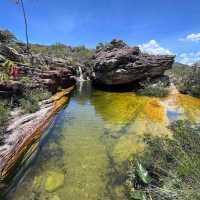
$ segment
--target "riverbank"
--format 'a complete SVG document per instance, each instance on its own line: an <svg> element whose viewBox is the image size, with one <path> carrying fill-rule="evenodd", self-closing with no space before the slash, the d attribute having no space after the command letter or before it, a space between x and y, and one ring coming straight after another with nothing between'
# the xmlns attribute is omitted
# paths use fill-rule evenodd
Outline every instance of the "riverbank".
<svg viewBox="0 0 200 200"><path fill-rule="evenodd" d="M63 91L57 93L47 100L40 102L40 108L37 112L30 114L19 114L19 111L13 113L12 119L9 123L5 137L4 145L0 146L0 154L1 152L0 161L0 174L2 183L6 181L14 174L15 168L19 167L21 162L26 154L34 145L40 139L42 135L49 125L58 111L67 103L70 97L70 93L71 93L74 87L70 87L70 88L62 90Z"/></svg>

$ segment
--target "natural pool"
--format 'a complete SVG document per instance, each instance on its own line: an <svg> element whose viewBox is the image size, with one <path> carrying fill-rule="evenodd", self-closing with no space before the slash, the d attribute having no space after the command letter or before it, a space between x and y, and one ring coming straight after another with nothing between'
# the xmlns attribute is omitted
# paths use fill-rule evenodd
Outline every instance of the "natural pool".
<svg viewBox="0 0 200 200"><path fill-rule="evenodd" d="M126 199L124 192L123 184L125 179L125 171L128 158L134 153L140 152L145 148L141 138L145 133L156 134L162 136L170 134L167 125L173 120L184 118L196 121L200 119L200 100L185 95L181 95L175 92L171 94L168 98L162 99L137 96L132 92L116 93L118 92L106 92L93 89L90 82L85 82L82 86L78 87L74 92L68 106L61 113L55 124L44 141L39 154L32 165L29 168L14 190L9 193L7 199L10 200L122 200Z"/></svg>

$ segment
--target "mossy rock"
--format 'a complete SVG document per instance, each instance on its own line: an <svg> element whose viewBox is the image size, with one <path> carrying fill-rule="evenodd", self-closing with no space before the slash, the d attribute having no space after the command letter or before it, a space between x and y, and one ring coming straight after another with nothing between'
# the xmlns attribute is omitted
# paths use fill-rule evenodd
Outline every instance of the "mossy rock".
<svg viewBox="0 0 200 200"><path fill-rule="evenodd" d="M63 173L54 171L50 171L49 173L48 171L48 175L45 183L45 190L48 192L53 192L57 190L58 189L63 186L65 177Z"/></svg>
<svg viewBox="0 0 200 200"><path fill-rule="evenodd" d="M33 183L33 190L35 191L39 190L40 186L41 187L43 179L42 176L35 176Z"/></svg>
<svg viewBox="0 0 200 200"><path fill-rule="evenodd" d="M49 200L61 200L59 196L55 195L54 196L49 198Z"/></svg>

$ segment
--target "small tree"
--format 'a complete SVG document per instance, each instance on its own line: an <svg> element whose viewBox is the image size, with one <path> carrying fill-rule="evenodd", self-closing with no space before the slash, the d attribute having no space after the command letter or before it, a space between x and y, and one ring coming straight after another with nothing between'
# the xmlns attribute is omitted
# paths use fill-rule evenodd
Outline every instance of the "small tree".
<svg viewBox="0 0 200 200"><path fill-rule="evenodd" d="M21 5L22 10L24 19L25 29L26 40L27 52L30 53L29 41L28 32L28 22L26 13L24 5L23 0L15 0L16 2L16 4Z"/></svg>

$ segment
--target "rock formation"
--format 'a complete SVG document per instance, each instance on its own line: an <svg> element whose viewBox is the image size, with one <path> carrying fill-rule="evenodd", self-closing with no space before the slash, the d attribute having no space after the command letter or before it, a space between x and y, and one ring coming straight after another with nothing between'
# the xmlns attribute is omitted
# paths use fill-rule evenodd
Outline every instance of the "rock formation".
<svg viewBox="0 0 200 200"><path fill-rule="evenodd" d="M55 93L59 87L66 88L70 86L75 84L75 80L73 78L76 72L70 65L69 61L64 59L53 57L46 56L42 55L24 55L20 54L15 50L7 46L0 44L0 74L5 72L8 73L9 69L5 69L4 64L7 60L13 61L13 63L16 67L17 71L17 77L14 81L9 76L9 80L0 81L0 94L3 94L5 98L5 96L9 96L14 94L18 94L22 93L25 88L33 89L38 87L47 89ZM27 78L24 84L23 77Z"/></svg>
<svg viewBox="0 0 200 200"><path fill-rule="evenodd" d="M5 45L0 43L0 55L1 55L9 59L17 62L21 62L23 60L23 56L16 51L16 50Z"/></svg>
<svg viewBox="0 0 200 200"><path fill-rule="evenodd" d="M100 85L103 84L103 85L114 86L119 85L130 84L138 82L143 81L149 78L149 79L156 78L162 76L166 70L171 68L174 61L175 56L165 55L151 55L142 53L138 47L129 47L127 44L120 40L113 40L112 42L106 45L103 45L97 48L96 53L94 57L95 64L94 65L94 82Z"/></svg>

